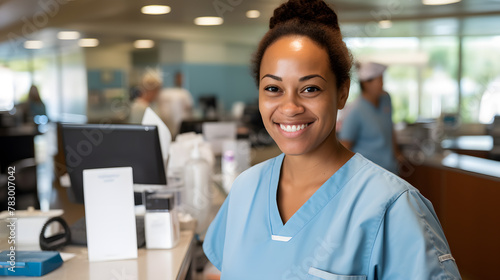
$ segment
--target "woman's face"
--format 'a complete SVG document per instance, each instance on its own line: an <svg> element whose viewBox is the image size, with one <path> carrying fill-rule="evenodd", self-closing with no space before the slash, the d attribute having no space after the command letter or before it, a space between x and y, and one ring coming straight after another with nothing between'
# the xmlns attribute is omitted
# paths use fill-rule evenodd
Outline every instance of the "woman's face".
<svg viewBox="0 0 500 280"><path fill-rule="evenodd" d="M382 75L380 76L365 82L363 88L364 88L363 93L372 96L379 98L384 93L383 86L383 77Z"/></svg>
<svg viewBox="0 0 500 280"><path fill-rule="evenodd" d="M267 48L263 57L260 69L259 98L259 107L266 129L282 151L288 155L301 155L315 151L321 147L336 143L335 130L337 111L343 107L348 96L349 84L348 82L337 91L336 78L330 68L328 53L309 38L304 36L288 36L280 39Z"/></svg>

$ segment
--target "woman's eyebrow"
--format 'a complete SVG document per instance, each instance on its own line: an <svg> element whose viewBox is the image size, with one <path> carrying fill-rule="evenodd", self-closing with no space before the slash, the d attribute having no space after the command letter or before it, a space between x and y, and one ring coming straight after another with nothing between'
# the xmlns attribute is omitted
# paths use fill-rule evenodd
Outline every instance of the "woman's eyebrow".
<svg viewBox="0 0 500 280"><path fill-rule="evenodd" d="M327 80L320 75L316 74L311 74L313 75L308 75L300 78L299 81L302 82L313 78L318 77L326 81ZM263 76L261 80L266 77L268 77L274 79L278 81L282 81L282 78L274 75L268 74L267 74Z"/></svg>
<svg viewBox="0 0 500 280"><path fill-rule="evenodd" d="M302 82L313 78L318 77L324 80L325 81L327 80L320 75L316 74L311 74L313 75L308 75L300 78L299 81Z"/></svg>
<svg viewBox="0 0 500 280"><path fill-rule="evenodd" d="M263 76L261 80L266 77L269 77L278 81L282 81L282 78L274 75L268 74L267 74Z"/></svg>

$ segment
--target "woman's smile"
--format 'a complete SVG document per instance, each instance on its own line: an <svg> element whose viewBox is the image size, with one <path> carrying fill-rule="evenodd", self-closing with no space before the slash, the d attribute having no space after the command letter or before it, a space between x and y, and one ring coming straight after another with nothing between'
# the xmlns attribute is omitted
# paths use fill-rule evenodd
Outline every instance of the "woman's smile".
<svg viewBox="0 0 500 280"><path fill-rule="evenodd" d="M298 132L303 130L309 125L307 124L296 124L291 125L289 124L287 125L283 124L279 124L281 129L286 132Z"/></svg>

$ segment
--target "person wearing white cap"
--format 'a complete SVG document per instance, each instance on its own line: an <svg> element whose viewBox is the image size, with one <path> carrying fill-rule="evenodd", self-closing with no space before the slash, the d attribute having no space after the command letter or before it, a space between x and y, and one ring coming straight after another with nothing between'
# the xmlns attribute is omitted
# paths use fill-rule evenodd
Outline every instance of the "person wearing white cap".
<svg viewBox="0 0 500 280"><path fill-rule="evenodd" d="M392 172L398 174L398 159L401 158L401 154L396 144L393 128L391 99L388 93L383 90L383 74L388 66L372 62L358 63L356 67L362 93L360 97L352 106L343 121L339 136L341 142L345 147L361 154L375 163Z"/></svg>

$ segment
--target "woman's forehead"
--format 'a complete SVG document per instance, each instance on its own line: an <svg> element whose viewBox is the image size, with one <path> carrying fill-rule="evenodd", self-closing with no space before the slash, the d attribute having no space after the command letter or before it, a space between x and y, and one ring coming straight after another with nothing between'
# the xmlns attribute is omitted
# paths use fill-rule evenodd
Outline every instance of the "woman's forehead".
<svg viewBox="0 0 500 280"><path fill-rule="evenodd" d="M268 47L263 57L261 65L261 77L266 74L269 74L263 72L270 71L288 73L292 69L299 68L300 72L320 72L326 75L330 71L329 58L327 52L312 40L304 36L288 36L279 39Z"/></svg>

